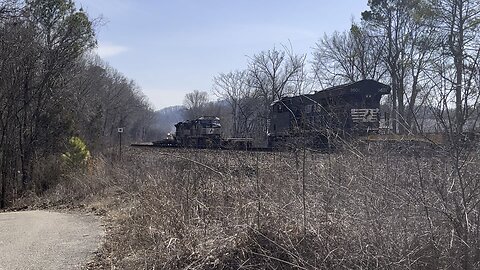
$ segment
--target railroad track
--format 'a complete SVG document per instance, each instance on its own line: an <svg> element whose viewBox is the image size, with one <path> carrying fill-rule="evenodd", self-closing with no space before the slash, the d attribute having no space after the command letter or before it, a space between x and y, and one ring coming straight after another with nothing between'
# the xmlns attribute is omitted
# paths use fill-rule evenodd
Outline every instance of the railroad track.
<svg viewBox="0 0 480 270"><path fill-rule="evenodd" d="M133 147L144 148L159 148L174 149L178 148L179 149L201 149L222 150L228 150L243 151L262 152L266 152L275 151L276 149L268 147L259 147L237 148L221 147L211 148L199 148L193 147L191 148L172 144L168 145L155 144L150 142L146 143L133 143L129 145Z"/></svg>

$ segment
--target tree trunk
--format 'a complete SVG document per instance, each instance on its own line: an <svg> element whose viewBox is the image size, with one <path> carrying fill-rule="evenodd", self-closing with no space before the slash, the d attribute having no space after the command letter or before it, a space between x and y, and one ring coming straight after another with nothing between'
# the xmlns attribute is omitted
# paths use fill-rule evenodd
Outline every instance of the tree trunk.
<svg viewBox="0 0 480 270"><path fill-rule="evenodd" d="M464 121L463 108L462 104L463 76L463 68L464 38L464 29L463 4L463 0L461 0L456 3L458 11L458 27L457 32L458 37L458 41L455 45L452 39L451 49L454 55L454 63L456 72L455 91L455 117L456 129L457 137L462 133ZM454 31L454 25L451 30L452 32L451 34L453 39ZM456 14L453 15L456 16Z"/></svg>

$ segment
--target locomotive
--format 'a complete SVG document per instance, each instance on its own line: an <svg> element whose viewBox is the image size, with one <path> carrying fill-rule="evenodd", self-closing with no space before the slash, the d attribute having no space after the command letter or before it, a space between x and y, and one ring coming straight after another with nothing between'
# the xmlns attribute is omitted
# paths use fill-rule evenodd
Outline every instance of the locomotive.
<svg viewBox="0 0 480 270"><path fill-rule="evenodd" d="M222 138L222 128L219 118L214 116L203 116L193 120L189 120L175 124L176 131L174 135L169 132L165 139L152 142L151 146L162 147L176 147L199 148L217 148L230 149L245 150L252 149L253 139L251 138ZM143 144L134 144L134 146L146 146Z"/></svg>
<svg viewBox="0 0 480 270"><path fill-rule="evenodd" d="M180 122L175 125L176 130L175 135L175 139L177 144L181 146L189 147L202 148L215 148L221 146L221 126L219 117L205 116L200 117L200 118L183 122Z"/></svg>
<svg viewBox="0 0 480 270"><path fill-rule="evenodd" d="M346 138L378 133L380 120L380 100L382 96L390 93L390 87L374 80L362 80L356 82L337 86L313 93L289 97L284 97L274 102L271 106L268 133L268 143L271 148L284 144L299 141L307 142L311 147L324 147L330 144L333 138L337 137Z"/></svg>

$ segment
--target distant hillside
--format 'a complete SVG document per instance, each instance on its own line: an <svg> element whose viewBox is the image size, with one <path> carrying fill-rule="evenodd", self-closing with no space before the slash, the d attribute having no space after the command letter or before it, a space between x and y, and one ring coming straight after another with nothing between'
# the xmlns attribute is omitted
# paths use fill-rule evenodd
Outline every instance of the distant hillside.
<svg viewBox="0 0 480 270"><path fill-rule="evenodd" d="M156 111L155 114L155 123L154 127L160 131L165 134L171 132L175 131L174 125L179 122L185 120L185 112L186 110L184 106L172 106Z"/></svg>

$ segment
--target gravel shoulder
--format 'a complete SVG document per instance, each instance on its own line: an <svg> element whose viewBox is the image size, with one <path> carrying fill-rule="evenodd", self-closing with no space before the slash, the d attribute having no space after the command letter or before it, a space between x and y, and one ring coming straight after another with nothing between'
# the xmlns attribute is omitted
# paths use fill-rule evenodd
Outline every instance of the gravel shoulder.
<svg viewBox="0 0 480 270"><path fill-rule="evenodd" d="M22 212L0 213L0 270L41 269L81 269L93 257L93 253L101 247L104 231L99 218L91 214L72 214L43 211L26 211Z"/></svg>

